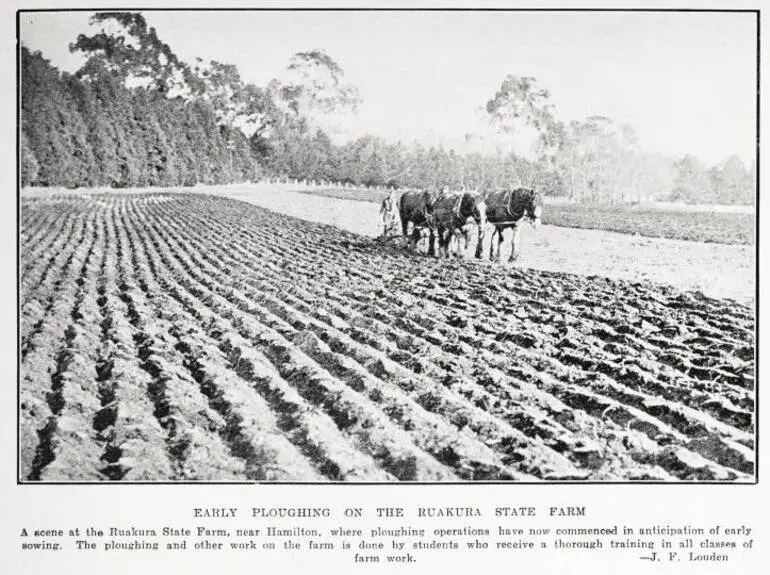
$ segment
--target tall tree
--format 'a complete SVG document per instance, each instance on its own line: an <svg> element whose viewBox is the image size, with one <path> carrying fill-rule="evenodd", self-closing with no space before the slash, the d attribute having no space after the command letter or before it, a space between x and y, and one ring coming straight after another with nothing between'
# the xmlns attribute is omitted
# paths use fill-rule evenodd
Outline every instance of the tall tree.
<svg viewBox="0 0 770 575"><path fill-rule="evenodd" d="M99 82L83 82L73 78L68 82L70 90L74 96L87 129L87 140L89 147L93 150L94 162L92 169L92 179L94 185L120 187L121 178L121 160L118 155L118 126L111 117L111 112L115 110L116 104L111 101L111 88L109 78L101 77Z"/></svg>
<svg viewBox="0 0 770 575"><path fill-rule="evenodd" d="M92 16L89 21L93 26L100 26L100 31L90 36L81 33L70 46L70 50L80 52L88 58L79 72L80 77L98 74L103 68L130 85L140 85L152 88L165 94L176 90L184 90L191 74L188 66L179 59L169 46L160 40L154 28L148 26L142 13L122 12L99 12Z"/></svg>
<svg viewBox="0 0 770 575"><path fill-rule="evenodd" d="M304 52L299 52L292 57L288 66L289 76L289 81L283 88L287 100L294 103L299 111L312 111L317 110L323 113L334 113L342 111L350 111L355 112L360 102L360 95L357 88L344 82L344 72L337 62L324 52L319 50Z"/></svg>
<svg viewBox="0 0 770 575"><path fill-rule="evenodd" d="M66 79L38 52L31 52L22 46L21 55L21 124L29 145L37 160L39 169L36 177L39 184L46 186L58 185L72 187L93 185L95 180L93 154L87 140L87 129Z"/></svg>
<svg viewBox="0 0 770 575"><path fill-rule="evenodd" d="M555 114L555 108L549 101L550 95L549 90L540 87L535 77L508 75L503 81L500 88L491 99L487 101L485 108L489 121L499 133L513 137L515 148L521 153L531 152L535 157L546 157L553 154L560 144L559 137L562 131ZM525 145L520 144L524 141Z"/></svg>
<svg viewBox="0 0 770 575"><path fill-rule="evenodd" d="M278 107L282 121L302 126L310 130L321 128L328 132L337 130L335 123L339 118L356 113L361 101L360 93L356 87L345 82L344 73L339 64L327 54L320 50L296 53L291 59L286 70L286 78L281 82L275 80L268 85L268 92Z"/></svg>
<svg viewBox="0 0 770 575"><path fill-rule="evenodd" d="M628 201L635 193L634 182L636 165L638 157L638 146L635 130L629 124L619 124L604 116L595 116L587 117L584 121L572 121L566 129L559 149L554 159L559 178L567 187L569 197L574 200L596 202Z"/></svg>
<svg viewBox="0 0 770 575"><path fill-rule="evenodd" d="M688 154L675 164L675 178L674 187L671 194L672 201L680 201L688 203L696 203L700 201L709 194L709 187L710 183L707 171L704 165L692 154Z"/></svg>
<svg viewBox="0 0 770 575"><path fill-rule="evenodd" d="M192 69L191 76L194 80L191 84L191 94L189 98L203 101L209 104L215 113L218 123L231 129L238 129L248 137L257 136L266 136L269 129L280 121L277 111L268 91L253 84L243 82L236 66L211 60L207 65L198 59Z"/></svg>
<svg viewBox="0 0 770 575"><path fill-rule="evenodd" d="M731 155L722 162L709 170L710 188L710 201L719 204L747 204L752 203L753 187L750 174L743 163L737 155Z"/></svg>
<svg viewBox="0 0 770 575"><path fill-rule="evenodd" d="M26 136L26 134L22 129L21 133L20 150L20 177L22 186L28 186L36 184L39 171L39 165L32 148Z"/></svg>

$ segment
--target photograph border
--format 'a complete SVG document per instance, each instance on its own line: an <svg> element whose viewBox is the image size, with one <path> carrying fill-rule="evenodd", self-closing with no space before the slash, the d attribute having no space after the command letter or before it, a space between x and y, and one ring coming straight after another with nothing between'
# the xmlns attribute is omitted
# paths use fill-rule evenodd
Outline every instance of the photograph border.
<svg viewBox="0 0 770 575"><path fill-rule="evenodd" d="M760 353L759 327L760 307L760 201L761 164L760 160L761 66L761 9L681 8L570 8L560 7L546 8L454 7L262 7L256 8L228 7L132 7L87 8L33 8L16 10L16 252L16 370L17 374L16 407L16 486L83 485L87 486L108 485L116 486L139 485L156 485L193 486L216 485L230 486L243 485L262 485L295 486L318 485L325 486L340 485L353 487L370 486L410 486L551 485L587 486L591 485L672 486L720 485L733 487L758 486L760 475ZM520 480L502 481L498 480L432 481L219 481L188 480L172 481L34 481L20 479L21 467L21 279L20 272L21 250L19 238L21 227L21 15L29 13L92 12L115 12L369 12L464 12L593 13L600 12L623 13L752 13L756 15L756 135L755 152L756 172L754 237L755 277L754 324L755 383L754 394L754 447L755 461L753 481L738 482L709 480L654 481L650 480L546 480L538 481Z"/></svg>

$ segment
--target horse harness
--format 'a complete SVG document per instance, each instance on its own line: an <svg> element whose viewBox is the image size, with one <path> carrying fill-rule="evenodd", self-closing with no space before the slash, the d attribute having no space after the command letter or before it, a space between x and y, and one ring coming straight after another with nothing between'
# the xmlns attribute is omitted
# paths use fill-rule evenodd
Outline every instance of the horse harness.
<svg viewBox="0 0 770 575"><path fill-rule="evenodd" d="M515 217L515 215L512 211L512 207L514 196L514 190L507 190L508 198L505 204L505 208L507 215L511 217ZM526 213L526 208L518 218L519 219L513 219L500 222L492 222L496 226L512 224L517 224L524 218Z"/></svg>
<svg viewBox="0 0 770 575"><path fill-rule="evenodd" d="M424 202L422 208L422 213L423 217L429 228L433 229L435 227L433 221L434 217L433 214L428 212L428 206L427 202Z"/></svg>
<svg viewBox="0 0 770 575"><path fill-rule="evenodd" d="M456 201L453 205L451 212L456 218L459 222L463 222L465 220L462 216L462 206L463 194L459 194ZM439 218L434 207L434 212L431 218L427 221L432 221L435 227L438 223ZM426 209L426 215L427 213L427 207ZM438 200L443 198L439 198Z"/></svg>
<svg viewBox="0 0 770 575"><path fill-rule="evenodd" d="M460 194L455 205L453 209L453 212L458 219L458 220L462 220L461 210L462 206L463 194Z"/></svg>

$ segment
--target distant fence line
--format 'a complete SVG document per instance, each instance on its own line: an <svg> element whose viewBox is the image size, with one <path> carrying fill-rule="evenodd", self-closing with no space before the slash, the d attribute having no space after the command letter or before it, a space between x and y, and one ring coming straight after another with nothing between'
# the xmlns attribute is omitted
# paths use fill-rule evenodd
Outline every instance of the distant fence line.
<svg viewBox="0 0 770 575"><path fill-rule="evenodd" d="M25 197L42 197L49 196L54 193L59 195L82 194L96 194L104 192L129 194L136 193L174 191L185 191L191 188L179 187L152 187L116 189L99 187L93 188L65 188L56 186L46 187L24 186L20 188ZM283 185L295 189L303 189L307 190L325 188L378 191L386 191L393 189L385 186L369 186L325 180L302 179L271 176L233 186L260 184ZM690 204L667 202L656 202L653 201L624 205L663 211L737 213L742 214L755 214L755 205L746 205ZM552 196L544 196L544 202L549 205L564 205L581 204L581 202L562 197ZM218 184L211 184L205 185L199 184L193 187L198 190L209 189L213 191L223 186ZM394 188L397 193L419 190L414 187Z"/></svg>
<svg viewBox="0 0 770 575"><path fill-rule="evenodd" d="M419 190L415 187L407 187L391 188L381 185L370 186L322 179L318 180L306 178L302 179L283 176L273 176L260 179L260 183L271 184L281 184L290 186L295 189L308 189L326 188L358 190L387 191L392 189L397 193ZM627 205L633 205L666 211L707 212L738 213L751 214L755 213L755 206L749 205L686 204L682 203L650 201ZM544 199L546 204L559 205L581 204L581 202L562 197L546 196Z"/></svg>
<svg viewBox="0 0 770 575"><path fill-rule="evenodd" d="M266 177L261 180L261 183L274 184L287 184L300 187L309 188L319 188L360 189L386 191L392 189L397 192L412 191L418 189L411 187L390 188L382 185L369 186L362 184L355 184L348 182L340 182L329 180L318 180L306 178L302 179L294 178L272 176L274 177Z"/></svg>

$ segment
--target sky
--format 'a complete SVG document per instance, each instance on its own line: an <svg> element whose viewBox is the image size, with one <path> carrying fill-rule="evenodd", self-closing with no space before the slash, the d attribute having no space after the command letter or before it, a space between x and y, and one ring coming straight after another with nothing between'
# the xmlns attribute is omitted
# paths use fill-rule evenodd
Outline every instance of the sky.
<svg viewBox="0 0 770 575"><path fill-rule="evenodd" d="M264 86L270 79L282 76L293 53L322 48L344 69L346 81L358 87L363 101L358 113L345 127L352 136L370 132L390 140L419 141L427 145L461 147L465 133L478 130L478 110L492 98L507 74L536 77L539 85L549 90L559 118L564 121L580 120L595 114L633 125L645 150L680 156L691 152L710 165L737 153L748 167L754 157L756 137L756 19L754 14L724 13L471 12L369 11L342 12L238 11L147 11L146 21L183 61L191 62L197 57L235 64L245 81ZM81 62L67 47L81 33L91 34L98 30L88 25L88 12L22 13L21 40L30 49L39 50L60 69L74 71Z"/></svg>

